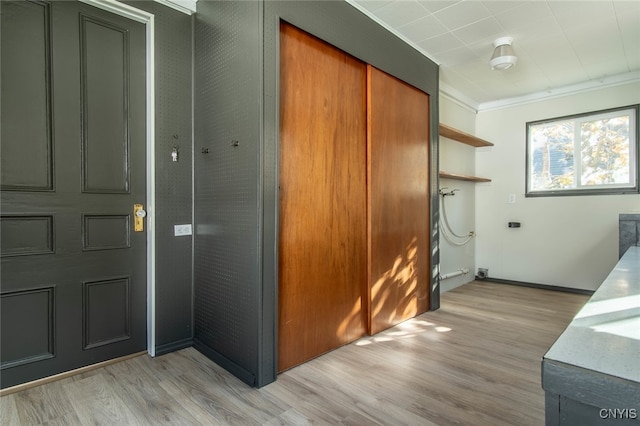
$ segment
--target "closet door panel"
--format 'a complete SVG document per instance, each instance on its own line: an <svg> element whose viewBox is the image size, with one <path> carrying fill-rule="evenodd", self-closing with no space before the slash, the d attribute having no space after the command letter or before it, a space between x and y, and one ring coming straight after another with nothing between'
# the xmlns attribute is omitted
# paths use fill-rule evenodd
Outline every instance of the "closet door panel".
<svg viewBox="0 0 640 426"><path fill-rule="evenodd" d="M365 296L367 292L366 237L366 65L341 51L288 24L282 24L280 38L279 239L279 278L278 371L285 370L358 338L366 333Z"/></svg>
<svg viewBox="0 0 640 426"><path fill-rule="evenodd" d="M369 231L369 288L370 314L369 333L373 334L428 310L430 258L429 241L429 95L373 67L368 65L368 93Z"/></svg>

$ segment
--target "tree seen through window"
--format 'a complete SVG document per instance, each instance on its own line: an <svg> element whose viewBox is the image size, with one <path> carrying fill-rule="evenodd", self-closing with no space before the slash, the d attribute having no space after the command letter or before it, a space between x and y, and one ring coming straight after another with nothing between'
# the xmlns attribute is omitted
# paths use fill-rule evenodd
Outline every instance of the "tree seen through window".
<svg viewBox="0 0 640 426"><path fill-rule="evenodd" d="M637 192L638 187L637 174L637 158L638 148L637 123L638 106L538 122L527 123L527 195L567 194L574 191L609 192Z"/></svg>

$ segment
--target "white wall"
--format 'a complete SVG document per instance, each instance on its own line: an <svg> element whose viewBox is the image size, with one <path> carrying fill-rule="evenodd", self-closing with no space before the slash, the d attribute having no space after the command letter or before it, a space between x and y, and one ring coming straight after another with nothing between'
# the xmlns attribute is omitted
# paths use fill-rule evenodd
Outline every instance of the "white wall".
<svg viewBox="0 0 640 426"><path fill-rule="evenodd" d="M440 178L439 188L448 187L450 191L455 188L460 189L455 196L446 197L447 218L454 231L459 235L463 235L475 229L475 183ZM441 291L444 292L473 280L475 271L475 243L474 239L464 246L457 246L450 244L440 234L440 273L444 275L465 268L469 270L468 274L443 280L441 284ZM475 148L444 138L440 138L440 170L456 173L473 175L475 171ZM440 96L440 122L465 132L474 134L476 116L474 111L455 102L444 96ZM442 203L440 212L442 213Z"/></svg>
<svg viewBox="0 0 640 426"><path fill-rule="evenodd" d="M618 213L640 212L640 194L525 198L525 122L640 103L640 82L517 106L478 113L476 120L476 135L493 142L495 146L476 150L476 174L493 179L491 183L476 184L476 224L478 235L476 241L476 266L489 268L489 277L591 290L596 290L618 261ZM519 221L523 226L518 229L508 229L508 221ZM508 204L508 194L516 194L516 204Z"/></svg>

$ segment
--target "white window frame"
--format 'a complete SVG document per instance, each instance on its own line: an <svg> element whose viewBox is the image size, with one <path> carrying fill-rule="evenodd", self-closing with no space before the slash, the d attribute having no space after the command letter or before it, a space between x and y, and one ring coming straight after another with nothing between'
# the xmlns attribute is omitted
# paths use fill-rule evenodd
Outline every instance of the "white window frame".
<svg viewBox="0 0 640 426"><path fill-rule="evenodd" d="M530 122L526 122L526 173L525 180L526 184L525 197L548 196L619 194L636 194L640 192L639 178L640 156L640 140L638 125L640 104L578 114ZM620 184L582 185L580 179L582 170L581 149L579 142L579 131L581 123L591 121L619 116L629 111L630 120L629 125L629 163L630 183ZM575 188L532 189L533 155L531 136L532 136L531 127L561 122L573 122L575 139L574 148L574 164Z"/></svg>

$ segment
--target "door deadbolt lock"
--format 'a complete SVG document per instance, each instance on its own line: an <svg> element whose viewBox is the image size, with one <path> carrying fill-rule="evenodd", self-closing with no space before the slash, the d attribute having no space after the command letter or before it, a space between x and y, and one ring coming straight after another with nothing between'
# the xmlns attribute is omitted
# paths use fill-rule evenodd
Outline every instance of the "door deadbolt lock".
<svg viewBox="0 0 640 426"><path fill-rule="evenodd" d="M134 204L133 212L134 214L134 232L144 232L144 219L147 214L142 204Z"/></svg>

